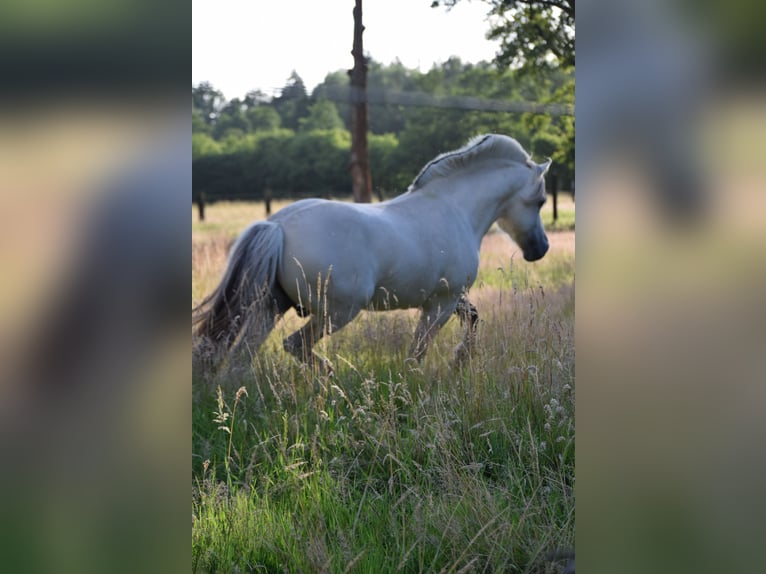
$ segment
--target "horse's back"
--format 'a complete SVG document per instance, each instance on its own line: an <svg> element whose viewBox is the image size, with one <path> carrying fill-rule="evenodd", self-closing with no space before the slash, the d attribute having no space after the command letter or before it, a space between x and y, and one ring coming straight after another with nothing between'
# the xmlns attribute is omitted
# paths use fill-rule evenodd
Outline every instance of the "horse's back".
<svg viewBox="0 0 766 574"><path fill-rule="evenodd" d="M284 289L295 302L301 301L305 302L310 295L316 300L317 281L325 282L330 275L333 289L331 295L349 305L364 306L373 294L377 264L374 254L379 249L371 248L371 244L380 243L376 238L391 234L373 210L362 208L358 205L343 202L317 199L297 202L280 211L273 219L283 227L285 239L282 260L278 277Z"/></svg>
<svg viewBox="0 0 766 574"><path fill-rule="evenodd" d="M286 238L295 254L301 253L306 256L315 252L322 252L331 257L339 251L343 252L355 247L360 248L377 236L384 236L390 233L390 227L375 209L369 209L369 204L355 204L338 201L318 199L307 199L291 204L273 216L271 220L280 224L285 232Z"/></svg>
<svg viewBox="0 0 766 574"><path fill-rule="evenodd" d="M305 210L315 208L320 205L327 203L336 203L335 201L318 198L308 198L296 201L284 207L269 217L269 221L271 221L282 224L299 213Z"/></svg>

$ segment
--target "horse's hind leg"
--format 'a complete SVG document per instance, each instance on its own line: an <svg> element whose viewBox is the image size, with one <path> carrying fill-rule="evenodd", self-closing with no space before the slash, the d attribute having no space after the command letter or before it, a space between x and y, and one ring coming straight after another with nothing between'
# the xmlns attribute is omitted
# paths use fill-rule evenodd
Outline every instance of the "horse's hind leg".
<svg viewBox="0 0 766 574"><path fill-rule="evenodd" d="M454 353L456 365L460 366L471 354L474 347L479 316L476 308L463 294L458 301L455 311L461 323L466 329L464 339L456 348Z"/></svg>
<svg viewBox="0 0 766 574"><path fill-rule="evenodd" d="M301 328L285 338L283 344L285 351L293 355L300 361L307 364L313 364L314 358L313 347L325 334L337 331L348 323L357 315L359 311L355 311L338 315L334 314L327 318L320 318L316 315L311 315L309 321ZM324 366L331 372L332 368L327 360L323 360Z"/></svg>
<svg viewBox="0 0 766 574"><path fill-rule="evenodd" d="M270 298L264 298L245 313L247 317L240 333L229 352L234 353L243 347L247 347L251 353L255 354L265 341L273 329L277 320L291 307L292 303L284 297L277 286Z"/></svg>
<svg viewBox="0 0 766 574"><path fill-rule="evenodd" d="M302 362L308 364L313 363L313 353L312 351L314 343L320 339L323 335L321 327L315 320L314 315L302 327L284 339L283 344L284 350L292 355Z"/></svg>

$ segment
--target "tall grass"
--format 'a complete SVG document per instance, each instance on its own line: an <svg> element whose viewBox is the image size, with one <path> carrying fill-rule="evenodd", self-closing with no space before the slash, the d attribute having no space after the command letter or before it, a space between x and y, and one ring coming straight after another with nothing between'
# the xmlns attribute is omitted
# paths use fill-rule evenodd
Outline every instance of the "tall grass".
<svg viewBox="0 0 766 574"><path fill-rule="evenodd" d="M424 362L418 366L405 358L418 314L411 312L366 313L318 345L318 351L333 360L334 375L300 365L281 350L281 340L302 322L291 312L258 353L233 362L219 372L195 366L193 382L192 532L193 569L197 572L558 572L560 567L550 558L557 550L574 546L574 250L552 240L552 252L538 263L510 262L511 244L488 236L483 253L481 276L470 296L481 316L475 356L459 370L452 367L452 349L464 335L456 321L451 321L436 338ZM227 238L201 232L194 242L193 299L210 290L224 262ZM508 262L501 273L495 259Z"/></svg>

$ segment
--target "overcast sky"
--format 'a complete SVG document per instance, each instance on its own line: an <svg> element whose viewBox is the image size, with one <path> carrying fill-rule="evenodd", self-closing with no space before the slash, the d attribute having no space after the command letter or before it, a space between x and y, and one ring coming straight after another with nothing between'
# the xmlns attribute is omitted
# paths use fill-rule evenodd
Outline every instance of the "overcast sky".
<svg viewBox="0 0 766 574"><path fill-rule="evenodd" d="M192 84L209 81L229 99L242 96L249 90L260 89L269 94L284 86L293 69L302 77L309 92L330 72L353 67L353 59L350 53L353 39L353 0L193 0ZM398 58L405 66L424 70L455 55L467 62L492 60L499 44L484 39L490 25L486 22L487 3L464 0L449 12L444 8L430 8L431 0L364 0L363 9L365 52L375 60L387 64Z"/></svg>

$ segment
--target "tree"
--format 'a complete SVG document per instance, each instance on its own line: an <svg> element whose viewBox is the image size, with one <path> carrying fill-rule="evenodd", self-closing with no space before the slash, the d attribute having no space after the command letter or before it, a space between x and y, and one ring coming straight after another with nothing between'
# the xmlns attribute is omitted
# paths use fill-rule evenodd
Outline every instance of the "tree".
<svg viewBox="0 0 766 574"><path fill-rule="evenodd" d="M222 150L222 146L210 136L204 133L192 133L192 156L193 160L206 155L213 155L220 154Z"/></svg>
<svg viewBox="0 0 766 574"><path fill-rule="evenodd" d="M309 101L304 82L297 72L293 71L290 76L286 85L282 90L280 96L273 99L272 104L279 114L281 118L281 123L283 127L295 130L298 128L298 123L300 118L305 116L307 112Z"/></svg>
<svg viewBox="0 0 766 574"><path fill-rule="evenodd" d="M281 127L281 117L274 107L269 105L258 105L247 110L246 115L252 130L256 132L263 131L267 132L276 130Z"/></svg>
<svg viewBox="0 0 766 574"><path fill-rule="evenodd" d="M312 99L315 101L323 99L332 99L338 113L347 129L350 129L350 121L351 114L350 107L350 103L345 95L349 90L350 81L347 70L336 70L335 72L327 73L322 83L316 86L312 94ZM342 93L344 99L338 99Z"/></svg>
<svg viewBox="0 0 766 574"><path fill-rule="evenodd" d="M386 66L371 59L368 63L368 93L373 94L387 91L396 92L411 91L415 89L415 83L414 76L420 72L406 68L398 59L391 64ZM369 130L374 134L399 133L405 126L405 112L403 107L395 104L370 105L369 116Z"/></svg>
<svg viewBox="0 0 766 574"><path fill-rule="evenodd" d="M389 192L399 193L404 187L398 185L397 176L399 167L396 163L396 152L399 142L394 134L388 133L381 135L370 134L369 141L369 157L371 169L376 174L375 187L375 192L381 202L385 199L385 195Z"/></svg>
<svg viewBox="0 0 766 574"><path fill-rule="evenodd" d="M542 101L563 102L574 104L574 78L571 72L575 66L575 0L485 0L490 6L489 15L495 17L487 37L501 40L501 50L496 57L496 63L502 67L520 68L520 78L531 76L548 85L552 95L542 97ZM556 165L556 171L570 179L574 171L574 117L566 116L554 119L546 115L526 118L526 132L532 135L531 145L535 154L542 152L552 157ZM434 0L431 7L444 6L451 7L461 0ZM538 98L524 92L524 99L533 100ZM530 86L535 93L539 94L539 86Z"/></svg>
<svg viewBox="0 0 766 574"><path fill-rule="evenodd" d="M207 203L228 199L262 198L268 188L274 198L293 198L326 194L337 196L350 195L352 187L348 171L351 136L339 118L338 108L350 112L348 96L350 79L345 69L328 74L309 99L301 88L302 83L296 74L282 94L282 104L306 102L306 111L295 119L300 130L280 128L281 119L272 102L262 94L251 92L243 98L217 102L218 115L214 126L206 126L198 109L193 110L193 189L196 194L204 192ZM550 155L554 162L550 172L565 187L571 180L574 168L574 120L573 116L472 109L471 105L455 108L435 106L428 103L417 105L392 104L378 99L379 103L369 103L371 124L367 137L370 170L376 174L374 191L380 197L403 191L423 166L438 154L463 145L470 136L492 132L510 134L539 161ZM534 75L484 62L473 64L452 58L424 72L407 68L398 62L388 65L367 61L369 68L368 98L374 102L375 96L404 92L440 98L477 98L504 101L523 100L542 103L574 103L574 84L571 73L563 69L549 70ZM216 130L220 137L211 138Z"/></svg>
<svg viewBox="0 0 766 574"><path fill-rule="evenodd" d="M203 82L196 86L192 86L192 108L198 112L199 116L206 124L210 125L214 124L218 113L225 103L224 97L222 93L214 88L210 82Z"/></svg>
<svg viewBox="0 0 766 574"><path fill-rule="evenodd" d="M216 121L213 133L217 140L224 139L228 135L240 133L242 134L250 132L250 125L248 119L245 114L245 107L241 100L235 98L223 106Z"/></svg>
<svg viewBox="0 0 766 574"><path fill-rule="evenodd" d="M495 17L487 37L501 40L501 50L495 59L499 65L518 67L523 66L526 70L555 67L572 68L575 64L575 0L485 0L490 6L489 15ZM433 0L432 7L445 6L450 8L461 0Z"/></svg>
<svg viewBox="0 0 766 574"><path fill-rule="evenodd" d="M280 95L276 100L277 102L287 100L297 100L306 98L307 94L304 82L297 72L293 70L288 80L288 82L283 89Z"/></svg>
<svg viewBox="0 0 766 574"><path fill-rule="evenodd" d="M270 98L260 90L249 90L242 101L248 110L269 103Z"/></svg>
<svg viewBox="0 0 766 574"><path fill-rule="evenodd" d="M334 104L327 100L320 100L309 106L307 116L298 120L301 131L326 130L334 130L336 129L343 130L345 126Z"/></svg>
<svg viewBox="0 0 766 574"><path fill-rule="evenodd" d="M193 108L192 113L192 133L199 133L210 134L212 131L212 126L204 120L202 115L199 110Z"/></svg>

